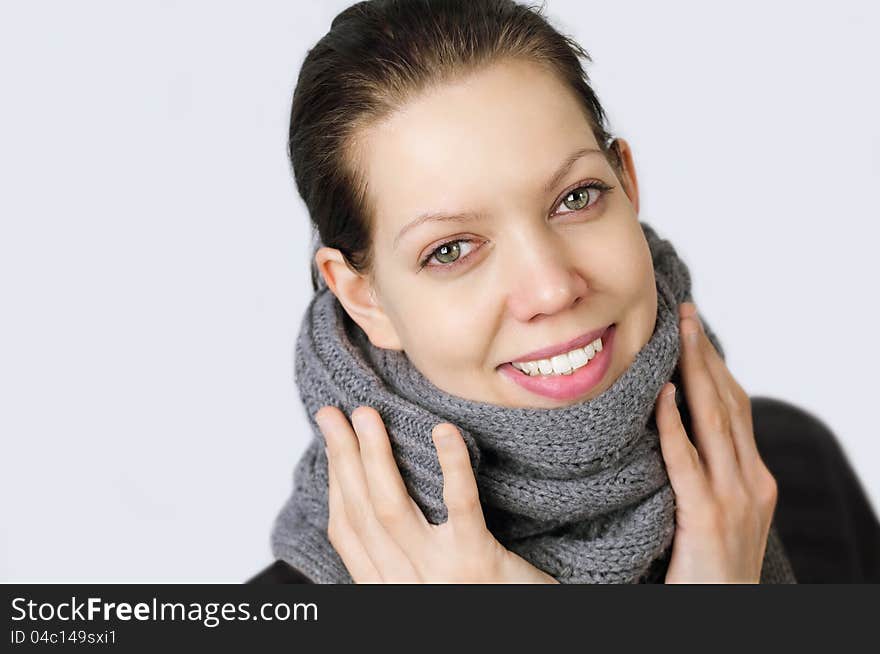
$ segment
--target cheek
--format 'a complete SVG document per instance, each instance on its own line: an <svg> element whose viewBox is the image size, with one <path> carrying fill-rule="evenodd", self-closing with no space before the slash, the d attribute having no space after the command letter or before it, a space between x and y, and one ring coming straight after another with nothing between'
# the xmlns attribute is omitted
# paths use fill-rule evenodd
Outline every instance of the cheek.
<svg viewBox="0 0 880 654"><path fill-rule="evenodd" d="M626 277L626 292L631 308L631 314L634 343L633 352L640 350L648 341L653 333L655 328L657 308L657 294L654 269L649 247L642 236L638 240L634 240L629 257L631 263L630 270Z"/></svg>
<svg viewBox="0 0 880 654"><path fill-rule="evenodd" d="M601 247L591 247L585 272L592 278L597 290L611 294L625 301L635 301L654 289L653 265L647 244L642 237L641 242L629 233L623 233L604 241Z"/></svg>
<svg viewBox="0 0 880 654"><path fill-rule="evenodd" d="M479 310L480 304L467 300L435 297L429 302L421 302L409 308L405 322L404 348L412 362L428 376L439 376L445 371L462 370L482 360L489 337L488 325L492 324Z"/></svg>
<svg viewBox="0 0 880 654"><path fill-rule="evenodd" d="M657 301L657 295L653 264L647 242L642 238L632 243L628 257L630 264L628 271L624 278L626 286L623 290L633 310L633 316L640 325L640 339L642 345L651 335L656 317Z"/></svg>
<svg viewBox="0 0 880 654"><path fill-rule="evenodd" d="M634 263L632 267L631 283L636 290L641 294L647 297L654 297L656 300L656 290L653 263L647 242L635 248L632 257Z"/></svg>

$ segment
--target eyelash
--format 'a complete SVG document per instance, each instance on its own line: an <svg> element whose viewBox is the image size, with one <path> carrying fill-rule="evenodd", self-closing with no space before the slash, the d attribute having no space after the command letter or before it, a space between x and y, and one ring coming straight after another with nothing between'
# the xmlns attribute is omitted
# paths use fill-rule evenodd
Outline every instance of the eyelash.
<svg viewBox="0 0 880 654"><path fill-rule="evenodd" d="M592 209L598 202L602 200L605 194L613 189L614 187L597 180L581 183L565 191L562 195L557 205L561 204L568 195L575 191L583 189L594 189L600 191L598 198L591 204L581 209L564 212L563 214L586 212ZM445 272L455 268L460 264L470 258L470 254L460 258L450 264L442 264L435 266L427 266L428 263L442 247L456 243L464 243L471 242L475 239L453 239L440 244L419 262L419 271L426 267L442 269Z"/></svg>

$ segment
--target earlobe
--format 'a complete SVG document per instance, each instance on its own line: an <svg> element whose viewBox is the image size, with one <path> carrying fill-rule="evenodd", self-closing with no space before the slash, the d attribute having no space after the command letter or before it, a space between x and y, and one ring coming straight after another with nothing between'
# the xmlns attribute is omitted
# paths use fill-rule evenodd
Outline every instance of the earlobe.
<svg viewBox="0 0 880 654"><path fill-rule="evenodd" d="M329 289L336 297L346 312L364 332L374 346L384 349L401 350L399 339L393 325L377 300L375 292L367 276L363 275L352 269L339 250L323 246L315 254L315 262Z"/></svg>

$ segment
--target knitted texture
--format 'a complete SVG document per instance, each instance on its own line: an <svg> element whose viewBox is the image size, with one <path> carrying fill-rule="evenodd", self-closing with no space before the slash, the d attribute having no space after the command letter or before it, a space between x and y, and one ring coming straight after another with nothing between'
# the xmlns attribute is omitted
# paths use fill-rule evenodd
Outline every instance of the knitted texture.
<svg viewBox="0 0 880 654"><path fill-rule="evenodd" d="M445 522L446 511L442 496L442 474L431 437L433 426L444 421L456 425L467 443L488 528L503 545L563 583L662 583L668 565L675 524L675 500L662 457L653 409L661 389L670 379L682 390L678 304L692 299L690 273L670 242L659 237L650 225L640 222L652 254L659 308L653 334L623 374L601 395L571 406L551 409L513 408L463 399L438 389L413 366L404 352L376 348L349 317L322 280L304 316L295 351L295 379L314 437L294 469L294 490L275 521L272 536L273 553L319 583L352 583L351 577L327 538L328 478L323 436L313 417L325 404L339 407L348 417L357 406L370 405L382 416L405 487L431 523ZM761 583L795 583L794 575L773 524L768 540L761 577ZM707 335L723 359L724 353L715 334L701 316ZM675 399L689 428L683 391Z"/></svg>

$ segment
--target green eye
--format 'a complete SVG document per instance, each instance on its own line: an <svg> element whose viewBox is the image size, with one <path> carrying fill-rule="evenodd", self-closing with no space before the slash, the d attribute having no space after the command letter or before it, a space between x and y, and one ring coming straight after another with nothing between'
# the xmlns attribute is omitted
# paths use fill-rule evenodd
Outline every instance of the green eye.
<svg viewBox="0 0 880 654"><path fill-rule="evenodd" d="M572 189L565 197L558 206L565 205L569 212L573 213L578 211L587 210L592 206L596 204L603 195L614 188L599 180L593 180ZM591 191L595 193L591 200Z"/></svg>
<svg viewBox="0 0 880 654"><path fill-rule="evenodd" d="M474 249L479 249L474 245L476 239L460 238L448 241L442 244L430 252L420 263L419 270L427 267L432 268L438 271L444 271L450 270L460 265L469 258L470 254ZM437 260L436 264L428 266L428 263L432 260Z"/></svg>
<svg viewBox="0 0 880 654"><path fill-rule="evenodd" d="M458 241L452 241L441 246L435 250L434 255L438 261L445 264L452 263L458 259L460 255L460 246Z"/></svg>
<svg viewBox="0 0 880 654"><path fill-rule="evenodd" d="M567 208L573 211L577 211L583 209L589 202L589 197L590 195L588 187L581 187L569 193L563 201ZM569 198L573 198L571 197L577 198L571 201L572 204L569 204Z"/></svg>

